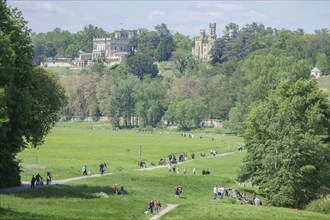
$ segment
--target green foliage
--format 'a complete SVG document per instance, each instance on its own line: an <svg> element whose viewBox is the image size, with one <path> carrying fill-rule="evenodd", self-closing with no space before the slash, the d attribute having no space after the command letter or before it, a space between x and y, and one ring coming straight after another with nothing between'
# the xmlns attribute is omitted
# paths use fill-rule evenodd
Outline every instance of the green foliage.
<svg viewBox="0 0 330 220"><path fill-rule="evenodd" d="M160 41L159 42L156 49L155 54L155 59L158 61L166 61L170 60L172 53L175 50L175 46L173 37L171 33L167 28L167 27L163 22L161 25L157 25L155 28L159 36Z"/></svg>
<svg viewBox="0 0 330 220"><path fill-rule="evenodd" d="M137 76L141 79L143 79L146 75L150 75L151 78L157 76L158 71L157 66L158 65L154 64L154 60L152 57L144 55L135 55L137 56L133 56L128 59L127 62L128 65L131 70L132 74Z"/></svg>
<svg viewBox="0 0 330 220"><path fill-rule="evenodd" d="M200 127L200 122L207 117L207 109L205 105L199 100L193 100L189 99L179 98L171 105L170 105L169 109L164 116L165 120L167 120L171 122L175 122L178 126L179 129L184 130L188 130L194 128Z"/></svg>
<svg viewBox="0 0 330 220"><path fill-rule="evenodd" d="M41 61L48 57L63 57L74 58L78 56L78 52L81 50L85 52L91 52L93 44L93 37L103 37L108 34L101 28L89 24L84 26L82 30L76 33L71 33L68 31L57 28L50 32L44 33L40 33L32 35L32 40L34 48L34 64L39 65Z"/></svg>
<svg viewBox="0 0 330 220"><path fill-rule="evenodd" d="M116 85L111 86L111 93L109 109L109 115L111 118L112 125L118 127L120 124L120 117L124 117L124 126L127 127L134 126L134 119L132 124L131 119L134 115L135 105L134 94L134 90L135 86L140 82L136 76L128 75L126 80L122 80Z"/></svg>
<svg viewBox="0 0 330 220"><path fill-rule="evenodd" d="M330 106L325 94L321 92L314 81L309 81L299 80L293 84L288 81L281 83L274 92L272 92L267 100L252 110L244 126L242 133L248 147L248 154L238 177L240 181L250 179L252 182L260 187L261 191L265 193L269 202L276 206L302 207L315 198L317 190L323 186L328 186L329 182L327 181L330 177L327 171L329 167L330 135Z"/></svg>
<svg viewBox="0 0 330 220"><path fill-rule="evenodd" d="M231 123L235 126L239 126L239 124L243 122L253 106L254 106L261 102L266 100L270 91L276 88L278 84L284 80L288 80L292 83L299 79L308 79L311 67L309 62L306 60L296 60L294 57L281 55L265 54L262 50L259 54L253 54L242 61L237 69L231 78L231 85L229 89L233 89L232 91L233 99L236 99L235 107L231 109L229 115Z"/></svg>
<svg viewBox="0 0 330 220"><path fill-rule="evenodd" d="M7 6L5 1L0 1L0 28L1 26L0 41L1 48L0 59L1 80L0 87L0 147L0 153L1 157L0 164L0 187L6 187L20 184L20 170L18 162L15 158L16 154L26 147L29 142L36 146L42 143L43 139L57 119L57 113L63 106L65 102L64 91L58 83L58 79L52 74L48 75L47 72L41 69L33 69L32 63L33 53L33 48L31 44L30 32L26 25L27 22L23 19L21 13L15 9L11 9Z"/></svg>
<svg viewBox="0 0 330 220"><path fill-rule="evenodd" d="M162 85L160 80L154 80L148 79L138 84L134 89L135 110L136 116L140 117L139 118L139 125L143 127L148 125L154 127L159 123L165 111L165 97L166 91L164 86Z"/></svg>
<svg viewBox="0 0 330 220"><path fill-rule="evenodd" d="M155 56L155 52L160 40L160 38L157 32L153 31L148 31L147 29L141 28L138 30L137 49L137 54L153 57Z"/></svg>
<svg viewBox="0 0 330 220"><path fill-rule="evenodd" d="M306 206L305 210L313 212L317 212L329 215L330 213L330 195L326 195L328 196L325 196L316 200L314 200Z"/></svg>

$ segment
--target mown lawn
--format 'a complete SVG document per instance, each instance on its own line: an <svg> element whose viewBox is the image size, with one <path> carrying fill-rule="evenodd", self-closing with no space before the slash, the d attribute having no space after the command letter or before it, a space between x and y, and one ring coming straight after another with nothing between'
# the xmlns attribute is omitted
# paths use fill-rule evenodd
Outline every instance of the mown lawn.
<svg viewBox="0 0 330 220"><path fill-rule="evenodd" d="M56 127L43 146L38 150L27 149L19 155L24 162L31 165L24 173L28 180L30 173L51 169L55 177L63 178L81 175L81 167L84 163L96 170L100 162L109 163L111 175L75 181L66 184L34 190L21 191L14 194L0 194L0 219L138 219L145 220L152 216L143 214L147 209L150 199L161 200L164 209L167 204L179 204L176 209L166 215L161 219L329 219L329 216L311 212L282 208L276 208L265 205L258 207L247 205L243 205L230 198L226 197L222 200L213 201L213 189L215 185L235 188L247 193L251 199L253 191L257 193L265 204L264 196L259 194L258 189L249 185L245 187L239 186L234 179L245 152L237 152L236 145L242 141L234 137L227 137L215 136L215 141L205 135L200 139L190 139L181 137L180 133L162 132L162 136L157 133L137 133L133 131L122 131L116 132L104 129L77 128L73 126L64 127ZM220 152L228 152L228 142L234 153L223 157L198 157L193 161L176 166L180 168L180 174L169 173L166 167L148 171L137 170L136 162L138 158L138 145L142 145L142 157L148 162L158 160L160 156L171 153L188 152L194 152L198 155L204 151L209 155L209 149L219 147ZM115 195L112 188L115 183L119 185L124 184L126 191L126 195ZM180 184L183 188L182 198L175 198L173 188ZM211 175L201 175L202 168L211 168ZM33 167L36 151L38 154L39 162L37 167ZM102 199L96 195L102 192L110 197ZM192 174L192 168L197 168L197 175ZM187 169L187 174L183 174L183 169Z"/></svg>
<svg viewBox="0 0 330 220"><path fill-rule="evenodd" d="M29 181L32 175L39 172L43 177L49 171L53 172L54 179L62 179L81 175L82 166L85 165L94 173L98 173L100 163L106 162L108 168L108 172L117 172L130 171L138 168L137 164L140 158L139 151L139 147L141 144L141 159L146 162L149 167L151 162L157 163L162 156L168 161L168 154L177 154L183 152L187 153L190 160L192 151L196 154L198 159L200 153L205 152L209 157L211 149L217 149L221 154L230 151L236 151L238 146L243 140L233 136L224 136L208 134L204 134L202 139L199 138L199 133L194 135L194 140L187 137L181 137L181 133L162 131L162 135L158 132L151 133L143 132L138 133L134 130L125 130L113 131L105 125L97 123L60 123L47 138L44 145L37 149L26 149L18 155L22 162L23 169L22 180ZM214 136L214 142L210 139Z"/></svg>

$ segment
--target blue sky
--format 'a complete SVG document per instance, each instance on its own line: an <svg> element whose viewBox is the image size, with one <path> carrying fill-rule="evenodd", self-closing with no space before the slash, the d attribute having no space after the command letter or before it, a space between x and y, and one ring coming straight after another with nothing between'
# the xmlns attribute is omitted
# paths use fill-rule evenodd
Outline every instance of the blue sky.
<svg viewBox="0 0 330 220"><path fill-rule="evenodd" d="M137 1L112 1L108 0L98 1L69 1L63 0L51 1L7 0L7 4L13 7L17 7L23 13L23 17L29 22L28 27L34 32L44 32L51 31L57 27L74 32L81 30L85 24L90 24L100 27L109 32L121 29L133 29L146 28L152 31L157 24L165 23L170 30L191 36L195 36L199 35L199 30L204 29L208 30L208 23L217 23L217 32L218 36L222 35L225 25L231 22L237 23L241 27L252 22L257 22L273 28L295 30L302 27L306 33L314 33L314 30L324 28L330 29L330 0L316 1L231 1L177 1L173 0L161 1Z"/></svg>

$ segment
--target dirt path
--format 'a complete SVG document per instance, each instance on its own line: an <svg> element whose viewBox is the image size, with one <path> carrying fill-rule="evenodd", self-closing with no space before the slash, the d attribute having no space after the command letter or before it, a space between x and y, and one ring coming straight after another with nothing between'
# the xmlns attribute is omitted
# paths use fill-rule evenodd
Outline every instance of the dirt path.
<svg viewBox="0 0 330 220"><path fill-rule="evenodd" d="M114 173L106 173L102 175L101 174L97 174L86 176L75 177L66 179L59 180L55 180L50 183L52 184L46 185L45 182L43 186L36 187L36 189L38 188L49 187L54 185L63 184L69 182L83 179L99 177L112 174ZM22 181L21 186L12 187L6 188L2 188L0 189L0 193L12 193L23 190L30 189L30 182Z"/></svg>
<svg viewBox="0 0 330 220"><path fill-rule="evenodd" d="M154 166L146 168L143 168L137 169L141 171L148 170L152 170L166 167L169 165L160 165L158 166ZM214 156L216 157L220 157L229 155L234 153L235 152L230 152L228 153L218 154ZM186 163L193 161L194 160L189 160L182 162L178 162L177 165L183 164ZM207 156L208 158L213 157L215 157L213 156Z"/></svg>
<svg viewBox="0 0 330 220"><path fill-rule="evenodd" d="M160 219L160 217L164 215L177 207L179 205L172 204L168 204L168 208L167 206L164 210L161 211L159 215L156 215L150 218L150 220L156 220Z"/></svg>
<svg viewBox="0 0 330 220"><path fill-rule="evenodd" d="M44 184L43 186L37 187L36 188L48 187L50 186L67 183L68 182L79 180L89 178L99 177L112 174L114 173L108 173L101 175L102 174L97 174L86 176L82 176L65 179L59 180L55 180L49 185ZM22 181L21 186L5 188L2 188L0 189L0 193L12 193L23 190L30 189L30 182ZM140 171L148 170L152 170L166 167L169 165L162 165L160 166L155 166L147 168L145 168L137 169ZM226 156L227 155L235 153L233 152L228 152L230 153L225 153L216 155L216 157ZM182 164L187 163L192 161L194 160L187 160L187 161L176 163L178 164ZM212 156L207 156L210 157L214 157ZM176 207L175 205L174 209ZM166 210L165 208L164 212Z"/></svg>

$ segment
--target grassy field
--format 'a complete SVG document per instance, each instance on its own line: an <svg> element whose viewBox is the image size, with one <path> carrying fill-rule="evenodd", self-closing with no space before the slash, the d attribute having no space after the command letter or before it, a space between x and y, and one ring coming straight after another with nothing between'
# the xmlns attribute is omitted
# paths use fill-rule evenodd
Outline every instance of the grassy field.
<svg viewBox="0 0 330 220"><path fill-rule="evenodd" d="M136 131L114 131L101 124L69 123L71 124L59 124L48 137L44 145L38 149L26 149L18 156L23 160L24 168L23 179L28 180L32 174L39 172L43 174L47 170L52 170L55 179L59 179L81 175L81 167L85 164L96 171L100 162L106 162L112 174L100 177L86 179L36 190L27 190L11 194L0 194L0 219L139 219L144 220L152 217L143 214L147 209L150 199L161 201L163 210L167 204L179 204L176 209L162 217L162 219L329 219L329 215L325 215L304 211L272 207L265 205L259 207L241 204L233 199L226 197L222 200L213 200L213 189L215 185L227 187L233 187L247 193L251 199L253 191L257 193L263 202L265 201L263 195L259 195L259 190L249 185L244 187L238 185L234 179L238 168L245 153L237 151L237 145L243 141L236 137L204 134L202 139L197 138L199 133L192 139L181 137L180 133L162 131L162 136L159 132L149 133L136 133ZM181 170L180 174L169 173L166 167L148 171L137 170L137 162L139 158L139 145L142 145L142 157L146 162L157 161L162 155L166 156L171 153L194 152L198 155L196 159L178 166ZM210 157L209 149L215 148L222 152L228 152L228 144L234 153L223 157ZM125 185L126 195L115 195L112 188L115 183ZM183 186L183 193L181 198L174 198L174 187L178 184ZM203 175L199 172L204 168L211 168L211 175ZM201 152L207 153L208 157L198 157ZM102 192L110 197L106 198L98 196ZM192 174L192 168L197 168L197 175ZM38 155L38 165L36 165L36 155ZM183 169L187 169L187 174L183 174ZM213 142L210 137L216 138Z"/></svg>
<svg viewBox="0 0 330 220"><path fill-rule="evenodd" d="M32 175L38 172L44 176L48 170L52 172L55 179L61 179L81 175L82 166L85 165L94 173L98 172L100 162L105 162L108 167L108 172L120 172L130 171L138 168L137 164L140 158L139 151L139 147L141 144L141 158L149 167L151 162L157 163L161 157L167 158L169 154L177 154L184 152L188 154L189 158L193 151L197 156L204 151L208 156L211 149L217 149L219 153L223 153L228 152L228 145L231 151L236 150L239 143L243 143L241 139L233 136L224 136L208 134L204 134L202 139L199 138L199 133L192 139L181 137L181 133L162 131L162 135L158 132L142 132L138 133L134 130L126 130L112 131L106 124L96 123L60 123L47 138L44 146L37 149L26 149L17 156L22 160L23 170L22 179L28 181ZM214 142L210 139L214 136Z"/></svg>

